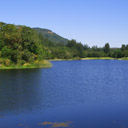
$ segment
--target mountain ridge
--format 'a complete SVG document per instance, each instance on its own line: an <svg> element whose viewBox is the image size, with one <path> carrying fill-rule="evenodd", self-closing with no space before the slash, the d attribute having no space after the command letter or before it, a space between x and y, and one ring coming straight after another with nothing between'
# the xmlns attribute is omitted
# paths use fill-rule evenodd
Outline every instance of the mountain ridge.
<svg viewBox="0 0 128 128"><path fill-rule="evenodd" d="M57 43L55 44L62 43L65 45L67 44L69 40L57 34L51 30L43 28L38 27L34 27L36 28L32 28L35 30L39 33L46 38L47 38L51 41Z"/></svg>

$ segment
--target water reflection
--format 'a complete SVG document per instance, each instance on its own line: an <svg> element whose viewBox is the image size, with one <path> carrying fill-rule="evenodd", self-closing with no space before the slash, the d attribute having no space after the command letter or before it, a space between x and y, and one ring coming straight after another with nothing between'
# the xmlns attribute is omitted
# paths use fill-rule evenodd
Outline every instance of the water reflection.
<svg viewBox="0 0 128 128"><path fill-rule="evenodd" d="M10 128L10 126L17 127L29 127L33 128L44 127L43 123L44 124L49 124L45 127L52 127L52 125L57 127L56 122L59 122L58 126L66 126L63 122L73 121L68 127L79 128L85 128L83 127L92 128L119 128L124 126L128 128L128 85L128 61L104 60L88 60L86 61L67 61L53 62L53 68L44 69L14 70L0 70L0 127Z"/></svg>
<svg viewBox="0 0 128 128"><path fill-rule="evenodd" d="M58 127L60 128L61 127L67 127L65 128L69 127L72 122L70 121L66 122L47 122L39 123L39 125L48 126L49 128L49 124L51 127L59 128Z"/></svg>
<svg viewBox="0 0 128 128"><path fill-rule="evenodd" d="M39 69L32 69L30 70L1 70L0 73L0 112L8 111L11 112L12 110L16 112L17 111L29 110L33 109L32 106L33 108L32 104L38 104L39 102L40 97L39 94L40 94L39 92L40 80L38 79L40 74L40 73ZM40 98L43 98L43 92L41 93L42 97ZM41 86L43 86L42 84Z"/></svg>

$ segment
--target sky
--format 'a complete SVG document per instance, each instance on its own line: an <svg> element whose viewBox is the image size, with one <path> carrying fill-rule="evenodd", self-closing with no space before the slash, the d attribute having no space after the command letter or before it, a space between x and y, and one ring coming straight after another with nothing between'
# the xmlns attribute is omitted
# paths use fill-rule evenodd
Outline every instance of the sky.
<svg viewBox="0 0 128 128"><path fill-rule="evenodd" d="M13 24L20 25L25 25L31 27L38 27L45 28L49 29L63 37L70 39L74 39L84 44L89 44L87 45L92 46L96 45L99 47L103 47L105 43L109 43L111 47L121 47L122 44L128 44L128 0L0 0L0 21Z"/></svg>

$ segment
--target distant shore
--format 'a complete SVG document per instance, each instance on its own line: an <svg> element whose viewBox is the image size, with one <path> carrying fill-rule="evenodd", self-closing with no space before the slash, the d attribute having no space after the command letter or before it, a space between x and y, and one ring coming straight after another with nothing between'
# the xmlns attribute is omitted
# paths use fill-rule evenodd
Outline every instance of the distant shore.
<svg viewBox="0 0 128 128"><path fill-rule="evenodd" d="M103 60L128 60L128 57L118 58L106 57L92 57L88 58L83 58L80 60L98 60L96 59Z"/></svg>
<svg viewBox="0 0 128 128"><path fill-rule="evenodd" d="M128 57L119 58L105 57L88 57L86 58L78 58L74 59L76 58L72 59L51 59L48 61L65 61L68 60L66 61L79 60L128 60Z"/></svg>

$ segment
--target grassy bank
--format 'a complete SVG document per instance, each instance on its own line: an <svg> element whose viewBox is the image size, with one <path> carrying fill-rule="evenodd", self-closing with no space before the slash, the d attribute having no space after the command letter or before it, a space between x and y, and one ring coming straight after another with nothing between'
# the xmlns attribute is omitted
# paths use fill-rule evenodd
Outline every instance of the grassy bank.
<svg viewBox="0 0 128 128"><path fill-rule="evenodd" d="M99 60L97 59L102 60L112 60L116 58L106 57L86 57L88 58L83 58L80 60Z"/></svg>
<svg viewBox="0 0 128 128"><path fill-rule="evenodd" d="M118 58L104 57L88 57L86 58L81 58L67 59L53 59L40 61L36 61L32 63L26 63L22 65L11 64L8 66L7 66L0 64L0 69L25 69L40 68L48 68L52 67L52 63L51 65L50 61L65 61L80 60L128 60L128 57Z"/></svg>
<svg viewBox="0 0 128 128"><path fill-rule="evenodd" d="M23 65L18 65L12 64L8 66L0 65L0 69L26 69L39 68L47 68L52 67L52 64L48 61L45 60L41 61L36 61L32 63L26 63Z"/></svg>
<svg viewBox="0 0 128 128"><path fill-rule="evenodd" d="M128 60L128 57L119 58L105 57L89 57L85 58L81 58L67 59L52 59L48 61L63 61L68 60L66 61L79 60Z"/></svg>
<svg viewBox="0 0 128 128"><path fill-rule="evenodd" d="M83 58L80 60L99 60L97 59L102 60L128 60L128 57L118 58L106 57L92 57L88 58Z"/></svg>
<svg viewBox="0 0 128 128"><path fill-rule="evenodd" d="M110 60L111 58L111 60L115 58L107 57L88 57L86 58L79 58L67 59L52 59L48 61L63 61L68 60L66 61L79 60L93 60L102 59L106 59Z"/></svg>
<svg viewBox="0 0 128 128"><path fill-rule="evenodd" d="M128 60L128 57L122 57L124 58L120 58L117 60Z"/></svg>

